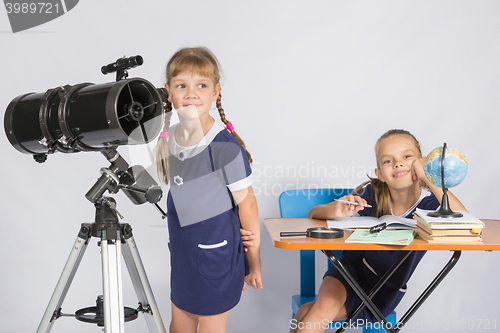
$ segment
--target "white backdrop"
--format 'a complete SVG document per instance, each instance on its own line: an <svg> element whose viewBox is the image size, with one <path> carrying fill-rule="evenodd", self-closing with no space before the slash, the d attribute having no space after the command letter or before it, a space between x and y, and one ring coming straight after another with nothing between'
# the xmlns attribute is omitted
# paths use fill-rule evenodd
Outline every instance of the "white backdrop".
<svg viewBox="0 0 500 333"><path fill-rule="evenodd" d="M278 195L285 189L309 187L352 187L366 180L366 173L372 173L375 162L373 147L377 138L389 128L404 128L414 133L426 153L445 142L463 151L469 162L469 176L454 190L470 212L481 218L500 218L497 206L500 198L494 189L499 184L498 129L500 122L500 1L249 1L107 1L85 0L63 16L33 29L12 34L5 11L0 9L0 58L1 62L0 105L4 110L14 97L29 92L41 92L60 85L85 82L102 83L114 81L114 75L102 76L99 68L123 56L143 55L144 65L130 71L131 77L143 77L159 88L164 84L163 70L169 57L180 47L203 45L213 50L222 64L224 75L222 83L223 103L227 116L246 143L254 159L255 184L261 219L279 216ZM30 156L17 152L3 134L0 139L2 181L0 251L0 321L3 332L35 332L82 223L94 221L94 207L83 197L99 176L99 169L110 165L100 153L54 154L43 164L37 164ZM405 330L459 332L500 330L498 272L499 253L465 252L454 270L408 324ZM262 229L262 254L264 290L249 290L229 316L228 332L286 332L291 314L290 296L298 291L298 252L275 249ZM168 233L165 223L151 205L134 206L123 194L117 194L118 208L131 225L165 324L170 322ZM96 296L101 293L100 255L94 239L88 249L62 308L68 313L94 304ZM396 311L401 315L448 260L451 252L428 252L412 277L408 293ZM100 332L99 327L63 317L54 324L53 332ZM123 146L118 150L132 164L152 165L145 145L135 147ZM136 307L136 298L126 272L123 279L126 306ZM127 332L146 331L145 320L141 318L126 325ZM318 286L327 261L318 253Z"/></svg>

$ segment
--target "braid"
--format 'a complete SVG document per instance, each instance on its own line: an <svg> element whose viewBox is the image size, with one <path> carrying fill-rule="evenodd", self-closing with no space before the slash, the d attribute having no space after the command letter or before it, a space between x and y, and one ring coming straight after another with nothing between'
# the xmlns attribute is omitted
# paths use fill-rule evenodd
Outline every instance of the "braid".
<svg viewBox="0 0 500 333"><path fill-rule="evenodd" d="M166 138L160 137L158 143L156 147L156 159L158 176L160 180L167 184L168 184L169 165L168 162L169 152L167 143ZM170 125L170 121L172 114L172 104L167 100L164 105L165 114L165 118L164 123L163 132L168 132Z"/></svg>
<svg viewBox="0 0 500 333"><path fill-rule="evenodd" d="M219 95L216 102L216 106L220 115L220 117L223 123L226 124L228 123L228 120L226 119L224 110L221 103L222 94L219 91Z"/></svg>
<svg viewBox="0 0 500 333"><path fill-rule="evenodd" d="M216 102L216 106L217 108L222 122L223 122L226 126L229 121L226 119L224 110L222 106L221 101L222 96L219 90L219 94L218 98ZM230 132L241 145L245 150L249 163L252 163L253 161L250 154L246 148L244 143L243 141L237 133L233 130Z"/></svg>
<svg viewBox="0 0 500 333"><path fill-rule="evenodd" d="M165 102L165 106L164 107L165 113L172 111L173 107L172 108L172 103L170 101L166 100ZM170 121L170 119L169 118L168 125L165 121L164 128L164 129L168 130L169 125Z"/></svg>

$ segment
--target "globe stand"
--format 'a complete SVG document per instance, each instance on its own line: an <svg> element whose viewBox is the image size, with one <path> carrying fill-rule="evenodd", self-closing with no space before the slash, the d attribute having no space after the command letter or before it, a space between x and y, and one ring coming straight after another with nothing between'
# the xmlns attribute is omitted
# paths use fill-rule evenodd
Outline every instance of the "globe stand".
<svg viewBox="0 0 500 333"><path fill-rule="evenodd" d="M444 163L447 145L448 144L444 143L443 148L441 162L441 182L443 193L440 209L434 212L429 212L427 215L431 217L446 218L458 218L464 216L461 213L452 211L449 204L449 199L447 193L448 189L445 186L444 168L445 162Z"/></svg>
<svg viewBox="0 0 500 333"><path fill-rule="evenodd" d="M434 212L429 212L427 215L431 217L446 218L458 218L464 216L461 213L452 211L449 205L449 201L446 187L442 190L444 191L441 204L440 209Z"/></svg>

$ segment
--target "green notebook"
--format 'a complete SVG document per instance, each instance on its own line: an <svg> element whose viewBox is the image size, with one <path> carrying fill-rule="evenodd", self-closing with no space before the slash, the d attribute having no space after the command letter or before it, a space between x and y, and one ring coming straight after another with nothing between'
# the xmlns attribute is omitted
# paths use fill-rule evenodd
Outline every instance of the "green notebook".
<svg viewBox="0 0 500 333"><path fill-rule="evenodd" d="M414 230L384 230L377 235L371 234L369 230L363 229L357 229L344 241L347 243L370 243L374 244L397 245L407 245L411 243L414 238Z"/></svg>

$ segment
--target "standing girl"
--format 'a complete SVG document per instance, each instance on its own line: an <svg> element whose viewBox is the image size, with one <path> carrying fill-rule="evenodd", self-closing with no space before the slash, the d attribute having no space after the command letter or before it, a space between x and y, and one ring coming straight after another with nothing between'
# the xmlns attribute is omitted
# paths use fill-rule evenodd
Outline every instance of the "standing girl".
<svg viewBox="0 0 500 333"><path fill-rule="evenodd" d="M227 121L221 102L219 64L216 58L207 48L182 48L171 57L166 68L166 88L169 94L165 109L167 119L157 149L157 158L160 178L166 183L171 183L167 200L169 239L169 246L171 257L171 289L172 317L170 327L171 333L202 332L225 332L228 313L239 301L245 282L256 289L262 287L260 253L260 226L256 201L253 191L250 164L252 160L243 142L235 132L231 123ZM245 255L240 234L240 226L254 235L253 246L249 247ZM225 127L215 121L208 113L214 101ZM169 127L173 106L178 113L179 123Z"/></svg>
<svg viewBox="0 0 500 333"><path fill-rule="evenodd" d="M380 137L375 146L377 165L375 172L377 177L359 186L353 193L341 199L358 202L360 206L337 202L316 206L309 211L309 217L319 219L332 219L340 217L347 217L357 214L364 216L374 216L391 215L411 217L416 208L434 210L439 207L443 192L426 178L423 168L425 160L422 156L419 143L412 134L404 130L390 130ZM361 302L359 298L335 267L332 267L325 275L319 290L317 300L304 305L298 310L295 319L302 325L296 325L298 329L292 329L291 332L323 332L327 323L333 320L343 320L356 309ZM367 294L380 278L396 261L402 253L401 251L343 251L341 262L359 283ZM392 312L405 294L406 284L425 252L426 251L414 251L403 263L372 300L385 317ZM353 321L357 324L361 319L364 323L377 321L368 309L364 308ZM449 192L450 207L454 210L466 210L455 196ZM366 207L371 204L372 208Z"/></svg>

